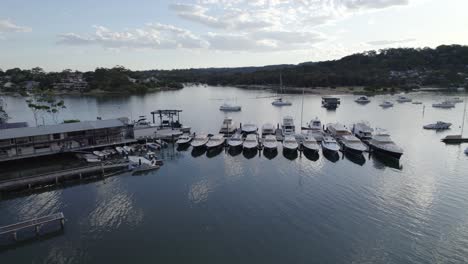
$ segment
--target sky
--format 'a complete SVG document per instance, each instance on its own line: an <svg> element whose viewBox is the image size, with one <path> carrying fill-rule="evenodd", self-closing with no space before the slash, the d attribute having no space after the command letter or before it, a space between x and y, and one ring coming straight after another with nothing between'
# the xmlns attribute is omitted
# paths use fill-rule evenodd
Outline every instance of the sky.
<svg viewBox="0 0 468 264"><path fill-rule="evenodd" d="M136 0L132 1L112 0L0 0L0 68L4 70L15 67L28 69L38 66L48 71L59 71L69 69L86 71L101 67L123 66L133 70L255 66L278 64L295 64L308 61L317 61L337 59L358 52L395 47L434 47L444 44L468 45L468 0L232 0Z"/></svg>

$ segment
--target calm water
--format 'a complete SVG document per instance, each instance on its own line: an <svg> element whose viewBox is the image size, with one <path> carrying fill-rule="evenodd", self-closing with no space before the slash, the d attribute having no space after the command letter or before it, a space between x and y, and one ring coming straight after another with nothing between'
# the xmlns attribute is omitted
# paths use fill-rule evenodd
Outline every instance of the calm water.
<svg viewBox="0 0 468 264"><path fill-rule="evenodd" d="M304 156L286 158L281 152L271 160L260 153L253 156L224 153L198 153L168 149L165 154L166 163L159 171L141 176L123 175L96 182L0 201L0 225L62 211L67 219L64 232L6 247L0 251L0 263L130 263L364 263L466 263L468 259L468 157L462 152L468 145L446 146L439 141L445 134L458 134L464 105L459 103L453 110L433 109L430 104L443 99L444 95L412 94L428 106L396 103L394 108L381 109L378 104L392 95L372 97L372 102L365 106L353 103L354 96L341 96L342 104L337 111L330 112L320 107L320 96L306 95L304 99L304 123L317 116L325 123L338 121L348 124L365 119L375 126L386 128L406 151L399 164L391 164L366 155L364 161L341 156L335 163L321 155L315 162ZM258 98L271 95L268 91L247 91L234 88L189 87L184 90L129 97L64 97L67 107L61 118L88 120L97 117L110 118L125 116L134 119L155 109L183 108L182 122L198 132L217 132L224 116L218 108L227 97L243 106L242 112L229 114L238 122L279 122L284 115L293 115L299 126L302 96L292 96L293 106L280 108L271 107L272 98ZM13 120L34 122L22 98L7 97L8 110ZM421 125L439 120L449 121L454 124L451 131L440 133L421 129Z"/></svg>

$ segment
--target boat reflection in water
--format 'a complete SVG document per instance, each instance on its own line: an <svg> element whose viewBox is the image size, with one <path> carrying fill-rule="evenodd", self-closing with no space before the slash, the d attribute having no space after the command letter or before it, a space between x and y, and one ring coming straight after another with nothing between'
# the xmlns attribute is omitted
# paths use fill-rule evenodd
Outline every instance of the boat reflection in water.
<svg viewBox="0 0 468 264"><path fill-rule="evenodd" d="M320 157L318 152L317 151L313 151L307 150L305 149L303 152L304 156L308 159L312 161L317 161L319 158Z"/></svg>
<svg viewBox="0 0 468 264"><path fill-rule="evenodd" d="M248 149L244 148L242 152L244 157L247 159L251 159L258 155L258 149L256 148Z"/></svg>
<svg viewBox="0 0 468 264"><path fill-rule="evenodd" d="M290 160L294 160L297 159L298 155L298 151L297 150L285 149L283 147L283 155L286 159Z"/></svg>
<svg viewBox="0 0 468 264"><path fill-rule="evenodd" d="M277 149L266 149L266 148L263 150L263 154L267 159L271 160L275 158L278 154L278 153Z"/></svg>
<svg viewBox="0 0 468 264"><path fill-rule="evenodd" d="M344 153L344 158L345 158L350 161L358 165L363 166L365 164L366 160L363 154L358 154L347 152Z"/></svg>
<svg viewBox="0 0 468 264"><path fill-rule="evenodd" d="M242 153L243 149L240 147L229 147L228 150L228 154L232 156L236 156Z"/></svg>
<svg viewBox="0 0 468 264"><path fill-rule="evenodd" d="M206 153L206 155L208 158L212 158L217 156L221 153L223 152L224 148L222 147L215 147L217 148L212 148L207 150Z"/></svg>
<svg viewBox="0 0 468 264"><path fill-rule="evenodd" d="M207 150L206 147L199 147L197 148L193 148L191 153L192 157L196 158L201 156L205 154Z"/></svg>
<svg viewBox="0 0 468 264"><path fill-rule="evenodd" d="M390 156L377 152L373 152L370 156L374 162L373 163L375 168L379 169L383 169L386 167L394 168L395 169L402 170L403 168L401 164L400 163L399 159L394 158Z"/></svg>
<svg viewBox="0 0 468 264"><path fill-rule="evenodd" d="M176 150L180 152L187 151L190 146L190 144L179 144L176 149Z"/></svg>
<svg viewBox="0 0 468 264"><path fill-rule="evenodd" d="M339 152L333 151L323 151L323 156L328 160L334 163L336 163L340 158Z"/></svg>

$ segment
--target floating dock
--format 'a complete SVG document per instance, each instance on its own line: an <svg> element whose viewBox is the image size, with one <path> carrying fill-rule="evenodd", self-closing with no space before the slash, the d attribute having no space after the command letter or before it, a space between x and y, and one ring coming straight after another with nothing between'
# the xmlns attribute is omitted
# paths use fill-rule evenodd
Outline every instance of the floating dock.
<svg viewBox="0 0 468 264"><path fill-rule="evenodd" d="M0 227L0 235L13 235L14 240L18 240L17 233L22 230L35 228L36 235L40 235L40 230L43 225L54 222L60 222L61 227L63 230L65 219L63 213L58 213L56 214L50 215L25 221L10 225L6 226Z"/></svg>
<svg viewBox="0 0 468 264"><path fill-rule="evenodd" d="M0 194L3 193L15 191L30 190L42 186L48 186L71 180L79 180L98 176L107 177L106 172L122 172L128 170L128 161L115 164L103 164L84 167L65 170L55 172L51 173L15 179L4 181L0 181Z"/></svg>

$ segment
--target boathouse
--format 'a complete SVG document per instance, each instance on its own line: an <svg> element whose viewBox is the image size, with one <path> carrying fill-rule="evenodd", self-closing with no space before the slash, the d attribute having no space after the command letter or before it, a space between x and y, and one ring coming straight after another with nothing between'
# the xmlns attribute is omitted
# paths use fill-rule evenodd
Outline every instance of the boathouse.
<svg viewBox="0 0 468 264"><path fill-rule="evenodd" d="M3 161L20 159L54 154L95 148L108 146L128 143L134 141L134 139L126 137L128 120L125 117L120 119L116 119L89 121L34 127L28 127L5 129L0 130L0 162Z"/></svg>

